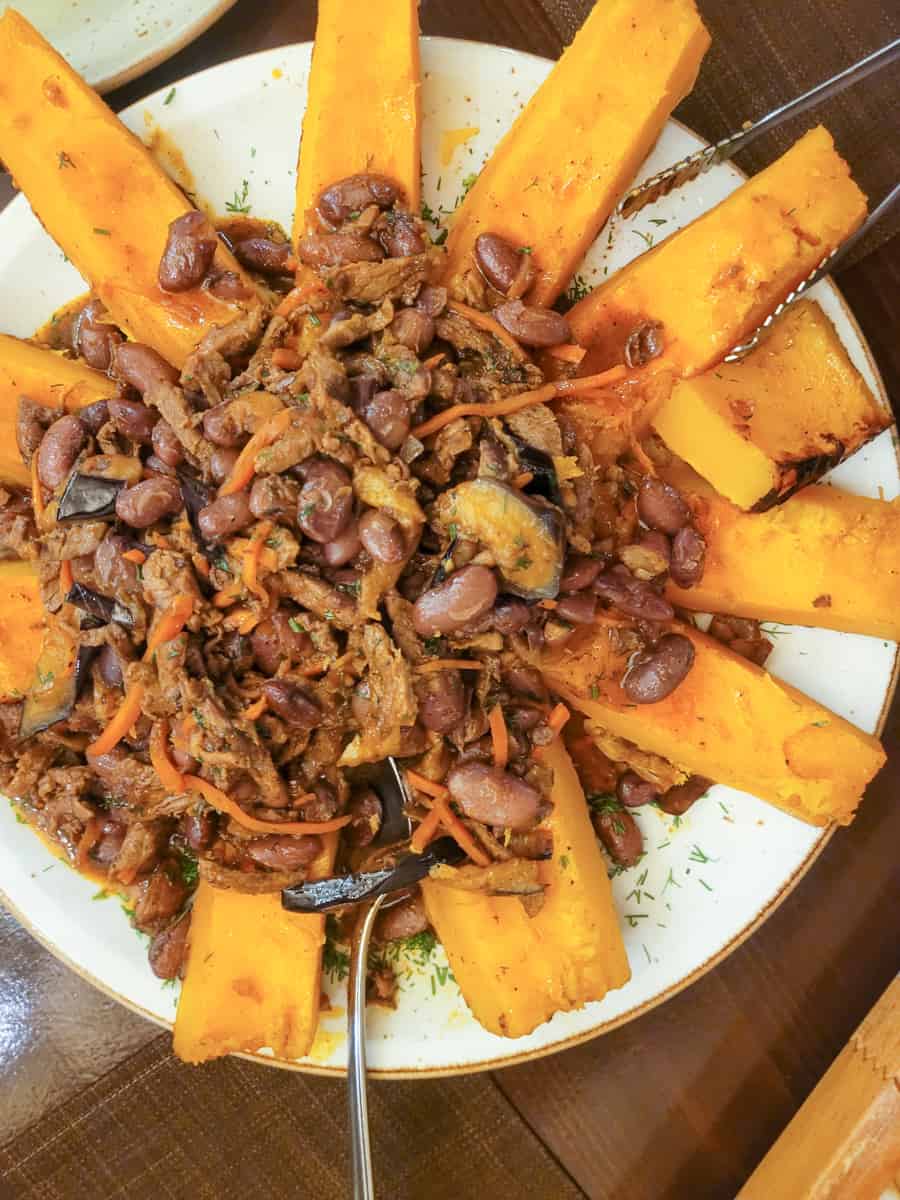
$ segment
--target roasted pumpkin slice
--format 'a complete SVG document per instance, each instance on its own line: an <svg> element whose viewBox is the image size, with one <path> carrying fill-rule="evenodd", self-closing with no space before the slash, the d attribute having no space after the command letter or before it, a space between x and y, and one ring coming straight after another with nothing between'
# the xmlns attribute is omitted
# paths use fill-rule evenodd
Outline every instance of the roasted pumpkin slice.
<svg viewBox="0 0 900 1200"><path fill-rule="evenodd" d="M848 494L830 486L812 485L766 513L744 513L722 498L687 468L670 468L665 475L691 503L695 523L707 542L704 573L700 582L688 590L669 585L669 599L680 608L833 629L900 641L900 499L889 502Z"/></svg>
<svg viewBox="0 0 900 1200"><path fill-rule="evenodd" d="M19 396L25 396L40 405L72 411L116 395L116 384L103 374L77 362L23 340L0 334L0 482L28 486L29 473L18 452L16 437L16 419Z"/></svg>
<svg viewBox="0 0 900 1200"><path fill-rule="evenodd" d="M45 621L36 570L32 564L24 562L0 562L0 691L0 704L22 699L34 680L36 664L43 644Z"/></svg>
<svg viewBox="0 0 900 1200"><path fill-rule="evenodd" d="M463 483L441 494L434 506L435 515L442 526L459 532L465 537L482 543L492 555L507 591L530 599L553 598L558 592L565 550L565 525L559 509L539 498L531 498L504 483L488 478L481 478Z"/></svg>
<svg viewBox="0 0 900 1200"><path fill-rule="evenodd" d="M694 376L716 363L748 334L823 258L859 226L866 214L866 201L825 128L817 127L801 138L785 155L747 182L716 207L638 257L573 307L568 316L576 341L591 349L581 368L586 373L622 362L626 340L637 328L648 322L660 322L665 358L680 376Z"/></svg>
<svg viewBox="0 0 900 1200"><path fill-rule="evenodd" d="M763 511L814 480L888 426L892 417L877 402L849 358L831 322L815 302L804 300L795 304L775 323L768 337L740 363L724 363L691 379L678 381L653 418L655 427L672 451L688 462L723 495L743 509Z"/></svg>
<svg viewBox="0 0 900 1200"><path fill-rule="evenodd" d="M508 1038L525 1036L556 1012L579 1008L628 982L630 974L605 864L593 831L582 787L571 760L559 738L546 748L544 762L553 772L552 813L546 821L553 838L553 859L540 864L539 875L544 887L543 905L530 917L519 899L464 891L445 883L426 881L422 886L427 913L446 951L453 973L474 1016L488 1031Z"/></svg>
<svg viewBox="0 0 900 1200"><path fill-rule="evenodd" d="M595 5L574 40L488 161L455 217L448 243L447 279L460 299L466 298L465 273L471 268L473 247L480 233L493 233L530 252L537 273L528 297L536 304L551 304L564 288L653 145L674 107L690 92L710 39L692 0L605 0Z"/></svg>
<svg viewBox="0 0 900 1200"><path fill-rule="evenodd" d="M254 288L224 244L216 248L215 268L240 273L247 289L247 301L225 301L199 286L179 293L162 291L156 278L170 223L192 207L143 145L21 14L9 7L0 18L0 60L3 64L3 86L0 95L0 158L28 198L39 220L99 296L118 325L180 367L208 330L228 323L246 309L260 305Z"/></svg>
<svg viewBox="0 0 900 1200"><path fill-rule="evenodd" d="M319 192L332 183L361 172L380 173L402 187L408 208L418 212L420 200L420 100L418 0L381 0L377 3L319 0L316 34L298 162L294 231L295 243L307 226L307 214L314 206ZM349 93L365 99L348 113Z"/></svg>
<svg viewBox="0 0 900 1200"><path fill-rule="evenodd" d="M543 657L540 667L549 686L593 723L653 754L658 754L688 774L696 774L753 794L813 825L849 824L866 786L886 759L879 741L692 627L678 626L677 630L692 641L696 658L684 681L665 699L653 704L634 705L619 685L625 666L613 627L599 626L586 631L558 650Z"/></svg>

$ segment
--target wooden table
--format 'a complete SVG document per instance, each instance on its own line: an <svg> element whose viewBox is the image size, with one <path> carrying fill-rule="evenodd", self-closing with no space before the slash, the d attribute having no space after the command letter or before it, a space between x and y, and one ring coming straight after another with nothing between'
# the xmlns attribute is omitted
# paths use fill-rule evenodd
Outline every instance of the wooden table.
<svg viewBox="0 0 900 1200"><path fill-rule="evenodd" d="M695 986L637 1021L579 1049L489 1076L373 1087L373 1130L383 1195L394 1197L601 1197L605 1200L730 1200L899 967L900 711L896 705L884 734L891 761L871 790L853 827L835 836L809 875L759 932ZM0 1150L0 1196L7 1197L277 1197L330 1198L347 1193L342 1086L232 1061L191 1070L170 1059L167 1036L104 998L37 946L8 916L0 915L0 1067L6 1147ZM900 12L889 0L860 0L850 8L841 0L699 0L715 40L697 89L677 114L709 138L718 137L899 33ZM474 38L556 57L589 6L588 0L422 0L423 32ZM215 28L171 61L110 98L116 108L194 71L254 50L312 37L315 6L306 0L241 0ZM866 190L878 198L896 178L900 155L890 139L900 111L896 76L832 104L824 116ZM839 278L896 399L900 394L897 296L900 290L900 239L879 236ZM791 137L790 129L755 147L748 168L769 160Z"/></svg>

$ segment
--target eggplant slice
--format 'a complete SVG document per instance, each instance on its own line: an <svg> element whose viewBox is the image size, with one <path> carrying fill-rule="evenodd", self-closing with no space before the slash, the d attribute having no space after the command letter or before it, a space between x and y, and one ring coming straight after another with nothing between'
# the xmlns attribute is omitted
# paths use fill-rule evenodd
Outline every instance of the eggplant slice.
<svg viewBox="0 0 900 1200"><path fill-rule="evenodd" d="M60 499L56 518L58 524L68 524L91 521L114 520L116 498L125 485L123 480L81 474L76 472L71 475Z"/></svg>
<svg viewBox="0 0 900 1200"><path fill-rule="evenodd" d="M82 620L82 627L94 628L113 622L129 629L134 625L133 614L117 600L109 598L80 583L75 583L65 598L66 602L78 608L92 620L90 627Z"/></svg>
<svg viewBox="0 0 900 1200"><path fill-rule="evenodd" d="M48 628L36 668L34 681L24 702L19 733L20 739L24 740L68 718L71 714L82 688L89 677L91 662L98 651L97 647L79 647L62 627L54 625Z"/></svg>

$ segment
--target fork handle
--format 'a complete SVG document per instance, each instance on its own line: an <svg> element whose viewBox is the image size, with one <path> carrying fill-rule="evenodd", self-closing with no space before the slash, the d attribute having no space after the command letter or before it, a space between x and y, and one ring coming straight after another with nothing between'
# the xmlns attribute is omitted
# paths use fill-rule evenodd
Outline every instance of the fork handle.
<svg viewBox="0 0 900 1200"><path fill-rule="evenodd" d="M386 897L380 895L367 910L355 928L352 940L348 987L348 1092L349 1124L353 1193L353 1200L375 1200L369 1131L366 1070L366 970L369 944L376 917Z"/></svg>

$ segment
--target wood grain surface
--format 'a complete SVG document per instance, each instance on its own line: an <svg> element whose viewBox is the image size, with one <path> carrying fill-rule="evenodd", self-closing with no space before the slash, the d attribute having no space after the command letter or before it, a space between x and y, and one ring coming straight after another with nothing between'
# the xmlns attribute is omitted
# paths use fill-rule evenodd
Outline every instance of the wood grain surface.
<svg viewBox="0 0 900 1200"><path fill-rule="evenodd" d="M900 709L896 704L884 732L890 763L874 783L852 828L838 832L808 876L759 932L690 989L630 1025L564 1054L480 1078L374 1085L373 1115L376 1168L385 1198L590 1197L599 1200L732 1200L897 972L900 928ZM333 1198L349 1194L341 1084L280 1073L233 1060L191 1070L172 1060L167 1036L99 996L4 917L0 921L0 1087L5 1145L0 1150L0 1196L43 1200L273 1197ZM698 0L715 39L695 92L677 114L709 139L720 136L900 33L900 9L890 0ZM499 43L556 57L590 6L585 0L422 0L423 32ZM312 37L316 7L308 0L241 0L209 33L151 74L108 97L117 108L197 70L251 51ZM900 174L900 84L895 73L836 101L824 115L867 192L878 198ZM894 221L838 276L896 400L900 395L900 245ZM753 169L770 160L797 130L786 130L758 142L742 165Z"/></svg>

